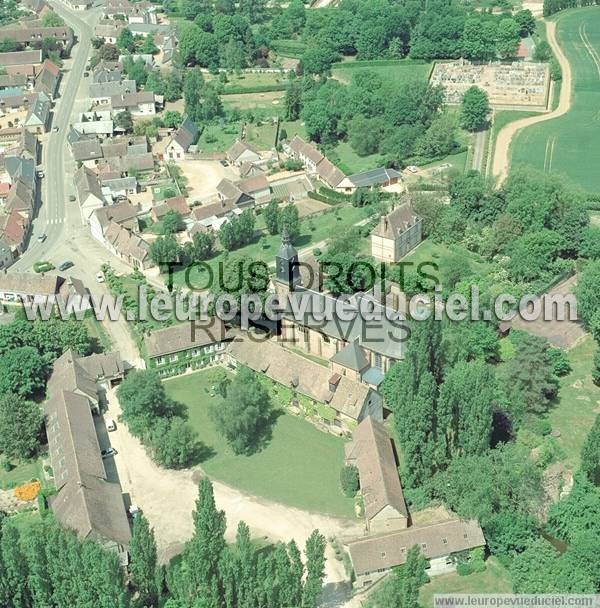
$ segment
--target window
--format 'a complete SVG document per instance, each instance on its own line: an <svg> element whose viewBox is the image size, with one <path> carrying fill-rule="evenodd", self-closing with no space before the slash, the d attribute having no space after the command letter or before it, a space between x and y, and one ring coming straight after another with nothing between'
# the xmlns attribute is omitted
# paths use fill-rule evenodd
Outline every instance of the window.
<svg viewBox="0 0 600 608"><path fill-rule="evenodd" d="M422 543L421 545L422 549L426 550L425 549L427 548L427 544L426 543Z"/></svg>
<svg viewBox="0 0 600 608"><path fill-rule="evenodd" d="M376 353L375 352L374 359L374 367L379 368L377 369L382 369L382 358L380 354Z"/></svg>
<svg viewBox="0 0 600 608"><path fill-rule="evenodd" d="M386 557L386 553L385 552L381 552L381 558L385 558Z"/></svg>
<svg viewBox="0 0 600 608"><path fill-rule="evenodd" d="M178 360L178 356L177 354L173 354L169 357L169 361L172 362L174 362Z"/></svg>
<svg viewBox="0 0 600 608"><path fill-rule="evenodd" d="M445 546L448 542L447 538L442 538L442 541Z"/></svg>
<svg viewBox="0 0 600 608"><path fill-rule="evenodd" d="M156 364L158 365L162 365L166 363L165 357L160 357L156 360Z"/></svg>

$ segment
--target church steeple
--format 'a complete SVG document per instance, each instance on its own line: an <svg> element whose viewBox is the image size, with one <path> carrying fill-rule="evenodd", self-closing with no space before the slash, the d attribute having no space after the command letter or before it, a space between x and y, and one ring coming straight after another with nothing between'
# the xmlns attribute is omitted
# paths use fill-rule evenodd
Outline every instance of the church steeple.
<svg viewBox="0 0 600 608"><path fill-rule="evenodd" d="M282 233L282 243L276 257L276 278L277 282L285 286L290 290L300 283L300 274L298 253L292 244L287 230L284 226Z"/></svg>

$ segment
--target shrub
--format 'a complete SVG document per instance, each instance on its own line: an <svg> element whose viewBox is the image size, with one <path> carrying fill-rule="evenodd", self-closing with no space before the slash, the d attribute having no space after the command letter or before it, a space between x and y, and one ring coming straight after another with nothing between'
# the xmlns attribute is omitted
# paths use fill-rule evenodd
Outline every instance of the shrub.
<svg viewBox="0 0 600 608"><path fill-rule="evenodd" d="M470 563L459 563L457 566L456 571L459 576L467 576L473 573L473 569Z"/></svg>
<svg viewBox="0 0 600 608"><path fill-rule="evenodd" d="M532 422L532 430L535 434L543 436L549 435L552 430L551 423L547 419L537 418Z"/></svg>
<svg viewBox="0 0 600 608"><path fill-rule="evenodd" d="M359 487L359 476L358 469L353 465L346 465L341 469L340 478L341 487L345 496L350 498L354 497Z"/></svg>
<svg viewBox="0 0 600 608"><path fill-rule="evenodd" d="M597 348L594 354L593 362L592 379L595 385L600 386L600 348Z"/></svg>
<svg viewBox="0 0 600 608"><path fill-rule="evenodd" d="M567 353L562 349L554 347L548 348L548 358L554 372L557 376L563 376L568 374L571 370L571 365Z"/></svg>

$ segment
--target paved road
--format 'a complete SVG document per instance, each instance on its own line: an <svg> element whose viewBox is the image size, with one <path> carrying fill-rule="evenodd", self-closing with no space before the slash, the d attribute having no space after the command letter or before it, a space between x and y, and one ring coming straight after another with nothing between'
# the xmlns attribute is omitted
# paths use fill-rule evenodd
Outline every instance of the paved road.
<svg viewBox="0 0 600 608"><path fill-rule="evenodd" d="M71 162L66 139L74 108L76 99L90 51L94 25L99 18L100 12L97 8L81 13L77 13L69 9L61 2L51 0L51 4L56 11L75 32L78 43L73 47L71 59L65 61L65 69L59 98L55 105L52 122L52 128L58 127L58 132L51 132L45 136L42 163L45 170L45 177L42 184L42 204L34 223L29 248L11 268L17 270L29 270L35 261L48 258L50 253L66 240L74 237L82 229L78 206L65 201L73 191ZM37 237L44 232L47 236L45 243L38 243Z"/></svg>

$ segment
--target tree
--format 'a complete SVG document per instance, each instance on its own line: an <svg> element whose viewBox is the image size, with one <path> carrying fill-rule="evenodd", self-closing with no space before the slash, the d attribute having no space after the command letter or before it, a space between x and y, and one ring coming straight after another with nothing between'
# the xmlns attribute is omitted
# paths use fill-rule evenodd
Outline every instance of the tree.
<svg viewBox="0 0 600 608"><path fill-rule="evenodd" d="M213 232L201 232L193 235L192 240L192 261L198 262L206 260L213 256L214 251L215 239Z"/></svg>
<svg viewBox="0 0 600 608"><path fill-rule="evenodd" d="M32 603L27 583L27 562L21 548L19 531L13 524L3 521L0 540L0 562L3 567L0 576L0 597L2 606L8 608L26 608Z"/></svg>
<svg viewBox="0 0 600 608"><path fill-rule="evenodd" d="M163 234L167 235L171 235L177 232L182 232L185 228L185 223L181 214L173 209L169 209L165 214L162 220L162 230Z"/></svg>
<svg viewBox="0 0 600 608"><path fill-rule="evenodd" d="M340 476L340 482L344 495L350 498L354 497L359 487L359 476L358 469L353 465L346 465L341 469Z"/></svg>
<svg viewBox="0 0 600 608"><path fill-rule="evenodd" d="M169 110L165 112L164 111L163 120L165 127L171 128L175 128L179 127L182 122L183 118L180 112L172 110Z"/></svg>
<svg viewBox="0 0 600 608"><path fill-rule="evenodd" d="M581 469L590 481L597 486L600 486L600 415L598 415L584 442L581 452Z"/></svg>
<svg viewBox="0 0 600 608"><path fill-rule="evenodd" d="M278 224L280 234L285 230L289 235L291 242L295 242L300 234L300 220L297 206L292 203L283 207L279 213Z"/></svg>
<svg viewBox="0 0 600 608"><path fill-rule="evenodd" d="M170 418L181 413L182 406L167 396L163 385L158 375L153 370L135 370L128 374L117 390L117 394L122 410L122 418L127 424L132 434L139 437L151 430L157 418Z"/></svg>
<svg viewBox="0 0 600 608"><path fill-rule="evenodd" d="M117 38L116 45L118 49L122 51L133 52L135 49L135 40L131 30L126 26L119 34Z"/></svg>
<svg viewBox="0 0 600 608"><path fill-rule="evenodd" d="M306 578L302 595L302 608L317 608L322 590L322 584L324 575L325 559L325 550L326 542L324 537L315 529L311 534L307 541L305 550L306 558Z"/></svg>
<svg viewBox="0 0 600 608"><path fill-rule="evenodd" d="M21 397L29 398L43 389L47 375L47 364L43 357L32 346L23 346L5 353L0 359L0 394L13 393Z"/></svg>
<svg viewBox="0 0 600 608"><path fill-rule="evenodd" d="M303 54L300 60L305 74L323 75L329 72L332 64L339 59L339 55L334 51L332 49L324 46L307 49Z"/></svg>
<svg viewBox="0 0 600 608"><path fill-rule="evenodd" d="M536 29L536 22L535 18L532 13L529 9L525 9L516 12L513 17L519 28L519 33L521 37L525 37L534 33Z"/></svg>
<svg viewBox="0 0 600 608"><path fill-rule="evenodd" d="M272 199L265 208L263 212L263 218L267 229L270 235L276 235L279 231L279 218L280 214L279 205L279 201L276 199Z"/></svg>
<svg viewBox="0 0 600 608"><path fill-rule="evenodd" d="M553 372L548 354L549 346L547 340L525 333L517 346L515 355L505 368L503 379L510 402L511 413L518 419L526 412L542 413L546 411L552 400L556 397L558 389L558 381Z"/></svg>
<svg viewBox="0 0 600 608"><path fill-rule="evenodd" d="M150 442L153 452L153 458L161 466L172 469L179 469L187 467L195 463L199 458L202 447L199 441L197 432L181 417L176 416L171 418L156 420L151 432Z"/></svg>
<svg viewBox="0 0 600 608"><path fill-rule="evenodd" d="M39 446L39 438L44 419L43 413L37 404L25 400L21 397L12 393L5 393L0 396L0 450L8 459L27 459L32 457L36 452Z"/></svg>
<svg viewBox="0 0 600 608"><path fill-rule="evenodd" d="M469 131L477 131L485 129L488 124L488 118L491 110L487 93L483 90L475 86L471 86L464 94L461 104L460 126Z"/></svg>
<svg viewBox="0 0 600 608"><path fill-rule="evenodd" d="M497 30L497 49L501 56L505 58L514 57L519 45L520 36L518 23L512 18L504 18L499 22Z"/></svg>
<svg viewBox="0 0 600 608"><path fill-rule="evenodd" d="M284 104L286 120L291 121L298 120L302 107L301 103L302 93L302 87L300 82L296 80L290 80L287 85Z"/></svg>
<svg viewBox="0 0 600 608"><path fill-rule="evenodd" d="M489 547L492 554L498 556L506 556L511 557L515 554L523 551L534 541L538 538L539 534L537 523L533 517L525 514L507 510L495 514L487 520L485 527L485 536Z"/></svg>
<svg viewBox="0 0 600 608"><path fill-rule="evenodd" d="M427 159L432 159L445 156L451 152L455 147L456 125L453 118L449 116L441 116L433 121L428 129L423 135L419 137L415 144L415 151L418 155Z"/></svg>
<svg viewBox="0 0 600 608"><path fill-rule="evenodd" d="M166 268L170 264L175 264L179 262L180 252L180 247L173 235L168 235L163 237L158 237L150 246L149 255L152 262L162 268Z"/></svg>
<svg viewBox="0 0 600 608"><path fill-rule="evenodd" d="M193 514L194 533L187 545L184 554L184 562L185 568L182 573L183 583L182 588L176 595L181 596L188 606L200 596L203 600L203 605L212 608L217 608L219 604L219 563L226 546L224 535L226 527L225 512L216 510L212 484L208 479L204 478L199 481L199 491L195 510Z"/></svg>
<svg viewBox="0 0 600 608"><path fill-rule="evenodd" d="M255 217L251 209L247 209L240 215L231 219L229 222L222 226L219 232L219 240L224 249L231 251L239 248L251 242L254 238Z"/></svg>
<svg viewBox="0 0 600 608"><path fill-rule="evenodd" d="M50 11L45 13L42 17L42 23L44 27L60 27L64 25L64 21L56 12Z"/></svg>
<svg viewBox="0 0 600 608"><path fill-rule="evenodd" d="M134 125L132 116L130 110L124 110L118 113L115 117L115 121L116 125L128 133L132 131Z"/></svg>
<svg viewBox="0 0 600 608"><path fill-rule="evenodd" d="M232 382L227 388L224 402L212 408L211 415L219 432L226 440L231 449L237 454L250 454L256 452L262 445L268 436L273 418L271 398L254 371L242 366L236 374Z"/></svg>
<svg viewBox="0 0 600 608"><path fill-rule="evenodd" d="M408 550L405 564L394 569L388 579L367 599L366 608L385 608L393 606L404 608L420 608L419 599L419 589L430 580L425 570L428 566L428 561L420 552L419 547L415 545Z"/></svg>
<svg viewBox="0 0 600 608"><path fill-rule="evenodd" d="M578 314L587 328L590 330L593 324L594 317L599 309L598 302L600 302L600 261L589 261L583 268L578 278L577 284L574 291L577 301L577 308Z"/></svg>
<svg viewBox="0 0 600 608"><path fill-rule="evenodd" d="M545 276L552 271L553 265L566 243L565 239L555 231L544 228L538 231L525 233L514 242L510 248L511 259L509 265L510 274L516 281L535 281Z"/></svg>
<svg viewBox="0 0 600 608"><path fill-rule="evenodd" d="M600 349L597 345L594 353L593 364L592 377L593 381L596 386L600 386Z"/></svg>
<svg viewBox="0 0 600 608"><path fill-rule="evenodd" d="M138 513L133 522L132 537L129 544L130 563L128 568L132 585L139 595L139 605L154 606L158 598L158 591L156 587L157 557L157 549L154 534L146 518Z"/></svg>

